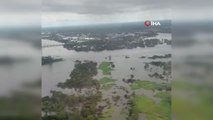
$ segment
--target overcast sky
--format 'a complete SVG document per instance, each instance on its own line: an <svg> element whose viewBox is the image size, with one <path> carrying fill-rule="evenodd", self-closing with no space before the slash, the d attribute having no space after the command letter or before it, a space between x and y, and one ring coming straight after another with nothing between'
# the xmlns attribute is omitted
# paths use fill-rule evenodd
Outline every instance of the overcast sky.
<svg viewBox="0 0 213 120"><path fill-rule="evenodd" d="M72 25L98 24L103 23L110 23L131 22L149 20L161 20L168 19L177 20L179 19L184 20L188 20L209 19L213 20L213 0L2 0L0 3L0 15L1 17L0 22L0 26L8 26L39 25L41 21L43 27L51 26ZM42 14L42 20L40 17Z"/></svg>
<svg viewBox="0 0 213 120"><path fill-rule="evenodd" d="M42 18L42 22L43 26L49 26L72 25L76 25L93 24L108 23L131 22L156 19L154 20L170 19L171 17L171 9L170 0L43 0L42 10L43 10Z"/></svg>

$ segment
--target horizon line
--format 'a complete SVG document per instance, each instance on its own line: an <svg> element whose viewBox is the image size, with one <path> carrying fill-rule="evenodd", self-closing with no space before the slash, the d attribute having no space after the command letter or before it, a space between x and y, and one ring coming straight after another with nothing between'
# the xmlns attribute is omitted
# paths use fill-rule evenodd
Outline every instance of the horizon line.
<svg viewBox="0 0 213 120"><path fill-rule="evenodd" d="M95 26L102 25L117 24L125 24L132 23L143 22L147 20L140 20L142 21L137 21L123 22L119 22L105 23L90 24L85 24L73 25L69 24L65 25L57 25L53 26L55 25L45 26L42 25L41 27L42 29L49 28L53 28L68 27L75 27L90 26ZM156 20L152 19L153 20L150 19L148 20L155 21L171 21L171 19L158 20L154 19Z"/></svg>

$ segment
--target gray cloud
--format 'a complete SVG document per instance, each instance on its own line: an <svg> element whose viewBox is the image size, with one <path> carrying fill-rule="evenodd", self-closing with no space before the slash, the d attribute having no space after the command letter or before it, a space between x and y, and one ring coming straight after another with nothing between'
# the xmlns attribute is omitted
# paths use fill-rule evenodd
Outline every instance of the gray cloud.
<svg viewBox="0 0 213 120"><path fill-rule="evenodd" d="M212 9L212 7L213 1L211 0L172 0L172 4L171 5L172 9L176 9L174 8L181 9L190 9L195 10L193 9L198 9L202 10L203 8L208 9Z"/></svg>
<svg viewBox="0 0 213 120"><path fill-rule="evenodd" d="M170 8L170 0L43 0L43 11L48 12L70 12L80 14L111 14L116 13L131 12L145 10L162 9L166 9Z"/></svg>
<svg viewBox="0 0 213 120"><path fill-rule="evenodd" d="M20 12L27 11L37 11L41 10L41 1L39 0L4 0L0 1L0 10L4 12L5 11L13 11L17 12L22 11Z"/></svg>

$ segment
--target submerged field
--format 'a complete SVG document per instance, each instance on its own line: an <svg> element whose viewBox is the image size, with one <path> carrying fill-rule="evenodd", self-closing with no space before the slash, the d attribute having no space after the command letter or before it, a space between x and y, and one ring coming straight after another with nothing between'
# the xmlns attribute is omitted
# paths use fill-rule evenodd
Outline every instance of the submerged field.
<svg viewBox="0 0 213 120"><path fill-rule="evenodd" d="M171 85L167 82L157 82L146 80L139 80L134 78L134 75L130 75L129 78L125 78L122 80L115 79L112 75L116 68L116 64L113 63L114 66L112 70L112 62L103 61L99 63L92 61L75 61L74 68L70 74L70 78L64 82L60 82L56 85L62 89L67 89L74 90L74 94L69 95L59 91L52 91L50 96L42 97L43 111L44 114L43 119L45 120L49 120L50 117L54 117L54 119L59 120L70 120L68 119L77 120L116 120L118 117L122 120L171 120L170 111L171 104L170 97ZM99 74L103 74L103 76L99 78L95 78ZM134 72L133 68L128 68Z"/></svg>

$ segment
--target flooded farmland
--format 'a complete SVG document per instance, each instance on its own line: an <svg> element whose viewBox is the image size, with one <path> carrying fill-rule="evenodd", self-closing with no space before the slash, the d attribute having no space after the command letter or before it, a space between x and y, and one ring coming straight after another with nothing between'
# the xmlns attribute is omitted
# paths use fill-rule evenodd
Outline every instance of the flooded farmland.
<svg viewBox="0 0 213 120"><path fill-rule="evenodd" d="M160 108L162 103L162 97L169 95L171 78L171 69L169 68L171 65L171 57L162 58L158 56L161 56L171 54L171 45L164 44L160 44L153 47L148 47L142 48L138 47L131 49L108 50L100 51L81 51L69 50L61 46L43 48L42 52L42 56L50 56L54 58L58 57L63 59L63 61L57 62L50 64L42 66L42 96L50 98L56 91L63 95L76 96L86 96L96 94L97 91L101 93L100 100L96 102L95 108L98 120L127 120L152 120L151 117L156 116L152 115L152 111L144 111L140 111L141 108L134 107L134 104L138 104L139 107L147 107L140 102L147 102L147 106L153 106L153 109L157 109L162 110L157 114L164 115L162 118L170 119L165 114L170 111L170 107L164 108ZM75 71L77 64L83 65L90 62L93 62L97 64L95 67L97 71L97 73L93 75L91 79L97 80L100 88L95 87L91 86L86 86L79 88L71 87L67 85L60 87L59 83L68 84L68 81L74 79L72 75L73 71ZM57 44L58 42L50 40L44 39L41 44ZM158 39L164 39L163 36L168 39L170 34L160 34ZM160 58L153 58L153 56L157 56ZM133 110L135 109L140 109L137 111Z"/></svg>

